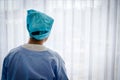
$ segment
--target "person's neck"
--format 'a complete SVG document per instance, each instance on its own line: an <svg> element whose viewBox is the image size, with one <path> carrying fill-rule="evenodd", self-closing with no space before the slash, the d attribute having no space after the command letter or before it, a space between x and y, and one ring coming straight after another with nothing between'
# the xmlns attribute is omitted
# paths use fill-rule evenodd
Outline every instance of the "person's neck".
<svg viewBox="0 0 120 80"><path fill-rule="evenodd" d="M44 41L45 40L37 40L30 38L28 42L28 44L32 44L43 45Z"/></svg>

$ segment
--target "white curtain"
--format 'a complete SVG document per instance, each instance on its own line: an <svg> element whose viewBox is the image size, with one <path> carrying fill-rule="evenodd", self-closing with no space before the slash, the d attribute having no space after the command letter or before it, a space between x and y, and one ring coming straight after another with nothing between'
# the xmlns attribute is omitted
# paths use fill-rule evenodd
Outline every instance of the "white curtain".
<svg viewBox="0 0 120 80"><path fill-rule="evenodd" d="M55 20L49 40L45 43L45 45L56 51L61 55L64 60L66 64L67 72L68 75L70 80L120 80L120 0L0 0L0 71L1 73L2 63L4 58L8 53L9 50L13 48L22 44L26 43L29 37L26 28L26 10L31 9L35 9L46 13L54 18Z"/></svg>

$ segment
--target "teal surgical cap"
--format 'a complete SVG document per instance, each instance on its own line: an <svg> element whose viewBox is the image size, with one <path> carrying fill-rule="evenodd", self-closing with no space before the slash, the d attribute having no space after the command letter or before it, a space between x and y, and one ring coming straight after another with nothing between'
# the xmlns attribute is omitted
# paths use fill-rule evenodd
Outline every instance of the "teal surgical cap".
<svg viewBox="0 0 120 80"><path fill-rule="evenodd" d="M27 27L30 37L35 39L38 40L42 40L48 37L50 33L54 20L54 19L47 15L41 12L31 9L29 10L27 10Z"/></svg>

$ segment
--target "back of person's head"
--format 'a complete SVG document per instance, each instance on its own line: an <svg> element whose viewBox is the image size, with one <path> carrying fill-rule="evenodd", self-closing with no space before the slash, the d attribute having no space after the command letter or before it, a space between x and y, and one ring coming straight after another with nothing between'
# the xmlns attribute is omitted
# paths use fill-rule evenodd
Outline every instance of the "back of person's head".
<svg viewBox="0 0 120 80"><path fill-rule="evenodd" d="M47 15L41 12L31 9L27 11L27 29L29 33L31 39L32 38L38 40L42 40L48 38L51 31L52 26L54 21L54 19Z"/></svg>

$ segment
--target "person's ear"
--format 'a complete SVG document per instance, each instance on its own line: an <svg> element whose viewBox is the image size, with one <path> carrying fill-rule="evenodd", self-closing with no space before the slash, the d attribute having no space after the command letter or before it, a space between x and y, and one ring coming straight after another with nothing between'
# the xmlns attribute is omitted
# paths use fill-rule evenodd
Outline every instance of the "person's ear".
<svg viewBox="0 0 120 80"><path fill-rule="evenodd" d="M44 41L47 41L48 37L47 39L46 37Z"/></svg>

